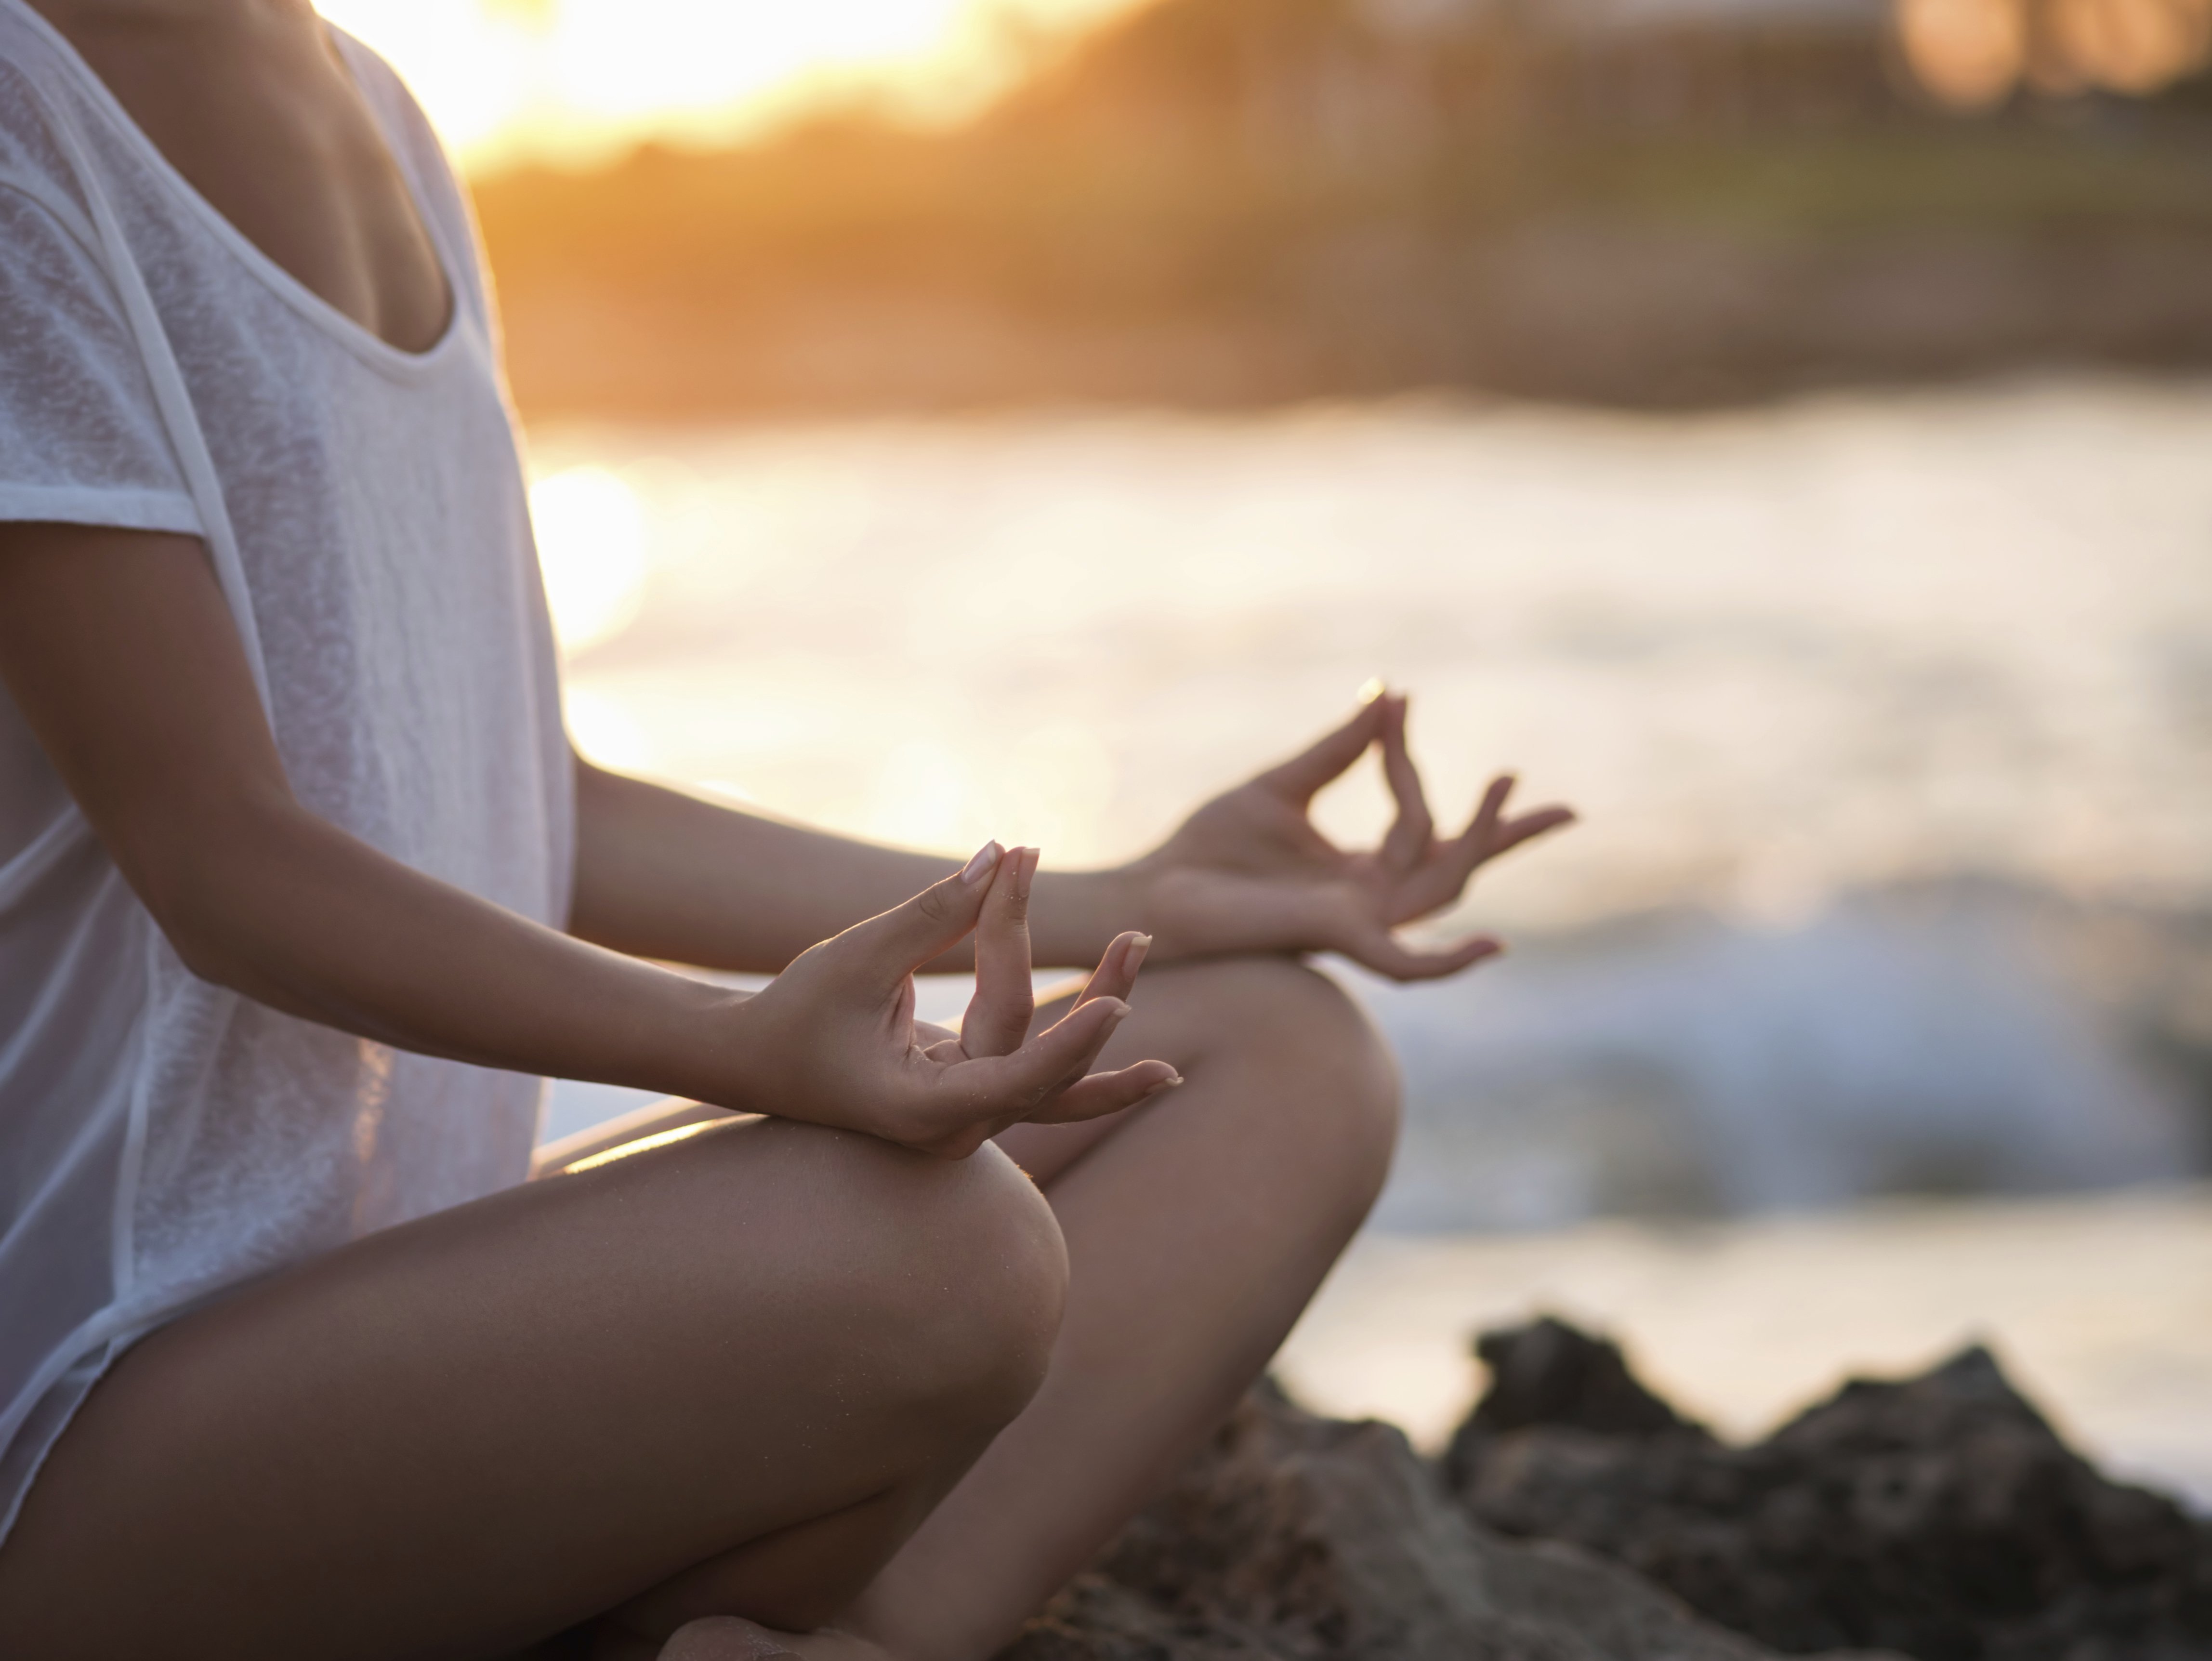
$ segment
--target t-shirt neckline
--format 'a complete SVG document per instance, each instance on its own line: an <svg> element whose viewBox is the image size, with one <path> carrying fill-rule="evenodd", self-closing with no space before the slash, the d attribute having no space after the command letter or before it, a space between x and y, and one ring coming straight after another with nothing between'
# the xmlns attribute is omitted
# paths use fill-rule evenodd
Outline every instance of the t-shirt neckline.
<svg viewBox="0 0 2212 1661"><path fill-rule="evenodd" d="M322 21L349 77L362 98L437 259L449 301L446 325L436 341L417 353L395 346L312 289L246 236L171 162L64 33L25 0L0 0L0 8L17 13L56 50L83 89L144 162L197 219L268 288L344 346L380 369L405 376L427 371L444 359L461 333L462 294L446 238L424 201L421 187L374 99L362 84L353 55L356 44L343 31Z"/></svg>

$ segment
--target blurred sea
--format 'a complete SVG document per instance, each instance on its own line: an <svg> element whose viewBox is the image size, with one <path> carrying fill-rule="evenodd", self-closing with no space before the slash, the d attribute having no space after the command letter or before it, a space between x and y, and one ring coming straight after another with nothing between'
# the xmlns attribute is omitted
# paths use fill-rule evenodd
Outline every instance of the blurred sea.
<svg viewBox="0 0 2212 1661"><path fill-rule="evenodd" d="M1842 1206L1881 1196L2045 1194L2188 1178L2212 1155L2212 383L2069 377L1928 391L1839 393L1730 414L1646 416L1425 400L1229 417L1098 411L714 429L565 428L532 434L542 545L568 657L571 726L595 757L848 831L964 854L988 837L1037 843L1057 864L1100 863L1139 851L1193 802L1333 722L1370 676L1407 688L1439 817L1465 811L1492 768L1517 768L1530 800L1571 800L1585 824L1486 878L1458 923L1506 932L1515 954L1460 982L1412 989L1354 981L1401 1050L1408 1079L1407 1143L1375 1223L1382 1236L1632 1227L1774 1228L1711 1220ZM2174 1352L2205 1425L2185 1455L2167 1411L2142 1458L2211 1489L2212 1354ZM2172 1189L2143 1212L2185 1256L2208 1225L2205 1190ZM1377 783L1363 774L1323 800L1326 824L1368 836L1386 817ZM628 1103L620 1092L560 1086L549 1129L571 1129ZM2212 1329L2212 1286L2198 1273L2162 1293L2174 1329ZM1814 1304L1849 1281L1869 1237L1843 1228L1830 1242L1833 1286L1799 1252ZM2160 1252L2132 1235L2113 1272L2155 1274ZM1503 1311L1471 1287L1462 1321ZM926 1001L956 1011L961 989L937 984ZM1871 1258L1911 1278L1905 1250Z"/></svg>

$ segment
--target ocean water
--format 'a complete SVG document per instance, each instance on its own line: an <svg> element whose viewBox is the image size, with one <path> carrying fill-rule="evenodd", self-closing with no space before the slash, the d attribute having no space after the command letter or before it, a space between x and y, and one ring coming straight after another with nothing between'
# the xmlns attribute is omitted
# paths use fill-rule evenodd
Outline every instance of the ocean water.
<svg viewBox="0 0 2212 1661"><path fill-rule="evenodd" d="M1239 417L1091 411L700 429L561 429L532 434L536 504L579 741L598 758L842 830L963 855L994 835L1080 867L1139 853L1190 805L1334 722L1370 677L1407 689L1439 818L1467 810L1492 770L1516 769L1529 800L1571 800L1585 822L1556 843L1501 862L1443 928L1502 931L1514 952L1449 984L1396 989L1337 966L1397 1045L1407 1075L1407 1147L1369 1235L1284 1362L1322 1406L1389 1411L1429 1436L1465 1401L1468 1327L1551 1300L1627 1329L1698 1407L1742 1431L1856 1366L1918 1366L1975 1329L2011 1346L2052 1409L2122 1463L2212 1495L2212 1354L2173 1335L2212 1330L2203 1190L2171 1186L2212 1166L2212 382L2046 378L1939 390L1849 392L1727 414L1648 417L1439 401L1321 407ZM1387 816L1378 782L1363 772L1321 802L1331 830L1371 837ZM623 1092L558 1086L549 1131L572 1129L629 1103ZM925 983L925 1010L957 1012L961 986Z"/></svg>
<svg viewBox="0 0 2212 1661"><path fill-rule="evenodd" d="M1517 769L1528 799L1572 800L1585 823L1486 875L1453 926L1500 929L1517 948L1505 962L1440 988L1361 987L1407 1059L1413 1147L1380 1220L1395 1229L1552 1226L1613 1212L1698 1214L1838 1203L1869 1192L2044 1189L2175 1176L2204 1163L2212 1108L2212 383L2055 379L1934 391L1837 394L1753 411L1665 417L1449 403L1333 406L1231 419L1121 412L696 429L562 429L532 435L540 526L580 741L600 758L855 833L963 854L993 835L1079 867L1140 852L1190 804L1334 721L1370 676L1407 688L1439 817L1465 810L1493 769ZM1368 837L1386 816L1377 781L1363 771L1321 802L1332 829ZM557 1123L588 1118L608 1098L568 1092Z"/></svg>
<svg viewBox="0 0 2212 1661"><path fill-rule="evenodd" d="M1971 871L2080 897L2199 904L2212 876L2212 384L2058 380L1931 392L1838 395L1743 413L1659 417L1454 405L1328 407L1231 420L1122 413L676 431L557 430L532 435L555 602L572 637L571 714L586 745L607 759L720 788L849 830L965 851L991 835L1034 841L1062 864L1112 860L1144 848L1192 801L1338 718L1370 676L1408 689L1440 815L1469 805L1492 769L1518 768L1532 795L1573 800L1588 819L1570 840L1486 884L1481 916L1525 928L1689 902L1771 928L1804 922L1844 890ZM1371 829L1380 794L1363 781L1328 805L1335 824Z"/></svg>

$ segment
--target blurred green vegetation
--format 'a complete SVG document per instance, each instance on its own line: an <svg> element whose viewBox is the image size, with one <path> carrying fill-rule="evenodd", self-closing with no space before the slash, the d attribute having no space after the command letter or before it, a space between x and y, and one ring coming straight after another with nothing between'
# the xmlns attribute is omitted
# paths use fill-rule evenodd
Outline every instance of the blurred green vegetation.
<svg viewBox="0 0 2212 1661"><path fill-rule="evenodd" d="M1754 143L1684 141L1611 146L1553 158L1533 202L1559 202L1756 233L1791 234L1933 228L1989 232L2082 233L2133 227L2195 231L2212 226L2212 144L2192 133L2026 127L1959 119L1901 131L1786 137Z"/></svg>
<svg viewBox="0 0 2212 1661"><path fill-rule="evenodd" d="M1942 114L1899 86L1893 48L1880 30L1827 25L1773 46L1692 32L1577 48L1571 41L1378 36L1353 0L1162 0L1048 65L998 108L955 131L914 131L863 110L821 118L749 149L704 154L647 148L597 173L522 171L480 182L477 204L508 315L516 388L526 407L695 413L798 405L935 405L1062 397L1240 402L1440 384L1620 402L1757 396L1812 380L1972 372L2045 358L2178 368L2212 358L2212 107L2201 77L2155 100L2025 98L1978 118Z"/></svg>
<svg viewBox="0 0 2212 1661"><path fill-rule="evenodd" d="M1521 155L1455 157L1382 179L1329 178L1249 164L1015 147L857 125L817 125L759 149L704 155L647 148L602 173L512 173L478 187L479 210L503 273L541 263L622 287L641 297L817 275L918 285L984 283L1002 297L1086 307L1119 298L1190 301L1260 279L1285 242L1372 224L1449 236L1498 233L1534 218L1603 215L1775 238L1926 230L2059 236L2154 230L2191 235L2212 229L2212 143L2191 132L2050 129L1954 120L1874 132L1583 141Z"/></svg>

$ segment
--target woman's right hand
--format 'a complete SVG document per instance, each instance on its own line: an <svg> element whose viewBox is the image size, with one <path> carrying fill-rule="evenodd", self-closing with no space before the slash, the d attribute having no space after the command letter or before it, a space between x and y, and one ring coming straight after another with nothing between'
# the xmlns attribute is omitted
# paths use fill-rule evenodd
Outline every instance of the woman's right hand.
<svg viewBox="0 0 2212 1661"><path fill-rule="evenodd" d="M1105 1074L1088 1070L1121 1019L1149 940L1133 932L1114 939L1075 1006L1060 1022L1031 1037L1027 1031L1033 1012L1026 910L1037 850L989 843L966 867L903 904L808 949L769 986L733 1012L737 1091L722 1093L720 1104L865 1132L939 1157L962 1159L1016 1122L1062 1123L1094 1117L1132 1106L1182 1082L1170 1063L1150 1059ZM913 972L972 933L975 934L977 989L957 1035L915 1021Z"/></svg>

